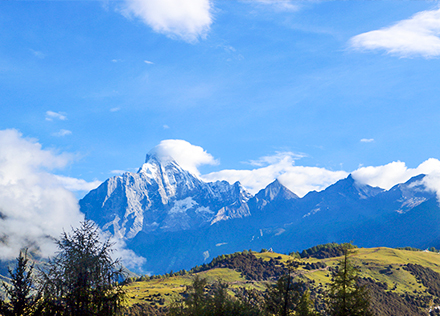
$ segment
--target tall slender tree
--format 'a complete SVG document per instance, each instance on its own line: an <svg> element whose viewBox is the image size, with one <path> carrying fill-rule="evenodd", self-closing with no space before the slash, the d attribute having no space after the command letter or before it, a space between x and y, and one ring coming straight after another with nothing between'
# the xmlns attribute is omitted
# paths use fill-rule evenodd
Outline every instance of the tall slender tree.
<svg viewBox="0 0 440 316"><path fill-rule="evenodd" d="M275 285L268 285L266 290L265 301L265 310L270 315L284 316L293 315L305 316L316 315L314 311L313 303L310 298L308 291L305 290L305 286L303 282L294 281L294 273L300 264L295 260L287 263L288 272L284 275L280 277Z"/></svg>
<svg viewBox="0 0 440 316"><path fill-rule="evenodd" d="M84 221L79 228L73 230L72 235L65 232L57 243L59 250L54 258L49 262L48 269L42 272L42 282L45 305L44 311L51 315L85 316L100 315L116 315L123 304L125 292L119 282L123 277L123 271L119 261L111 258L113 244L108 240L101 242L98 228L92 221Z"/></svg>
<svg viewBox="0 0 440 316"><path fill-rule="evenodd" d="M0 310L0 314L11 315L32 315L35 309L36 303L38 301L38 297L33 286L33 276L32 276L34 265L29 263L29 259L27 254L27 250L22 250L16 260L16 265L13 270L8 269L10 277L10 284L2 283L8 300L8 303L2 302Z"/></svg>
<svg viewBox="0 0 440 316"><path fill-rule="evenodd" d="M328 313L332 316L368 316L373 315L369 308L369 298L367 288L358 284L359 271L353 264L350 259L350 256L353 252L348 249L348 247L344 247L344 255L341 261L338 263L336 272L333 275L333 280L330 285L328 301Z"/></svg>

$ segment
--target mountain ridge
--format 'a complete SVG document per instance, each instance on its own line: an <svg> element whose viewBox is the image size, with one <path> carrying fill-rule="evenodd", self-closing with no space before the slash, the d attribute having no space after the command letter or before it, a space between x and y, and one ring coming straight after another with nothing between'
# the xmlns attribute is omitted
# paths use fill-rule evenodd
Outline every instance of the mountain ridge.
<svg viewBox="0 0 440 316"><path fill-rule="evenodd" d="M166 269L176 270L201 263L222 252L233 252L244 249L274 248L281 252L294 248L303 249L320 243L356 241L359 245L374 246L373 242L383 242L375 245L396 247L401 246L439 246L435 242L439 241L440 232L434 224L440 224L440 212L435 193L426 189L423 183L424 175L419 175L388 190L359 183L350 175L319 192L313 191L300 198L277 179L253 196L238 182L231 184L225 181L205 182L197 176L182 168L170 157L157 156L149 153L144 164L134 173L129 172L108 179L96 189L88 193L80 202L81 211L90 219L94 220L100 227L125 240L130 249L147 259L145 269L149 271L162 272ZM435 223L429 226L433 233L426 234L423 230L426 225L424 217L431 218ZM419 236L418 240L411 240L411 233ZM154 254L160 253L160 258Z"/></svg>

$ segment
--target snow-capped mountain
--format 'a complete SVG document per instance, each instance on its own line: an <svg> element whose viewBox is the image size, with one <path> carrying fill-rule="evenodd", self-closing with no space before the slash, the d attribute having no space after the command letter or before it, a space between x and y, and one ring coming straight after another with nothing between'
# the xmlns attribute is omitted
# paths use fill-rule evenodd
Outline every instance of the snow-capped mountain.
<svg viewBox="0 0 440 316"><path fill-rule="evenodd" d="M339 181L320 192L313 191L300 198L276 180L254 196L248 193L238 182L231 185L225 181L206 182L180 167L172 158L160 156L152 152L147 155L146 161L136 173L127 172L120 176L112 177L90 192L80 202L81 210L104 229L125 240L130 248L148 260L144 270L159 273L186 268L208 261L216 255L249 249L273 248L281 253L304 249L320 243L353 241L360 246L412 246L417 247L440 246L440 208L435 193L427 190L423 183L424 175L420 175L387 190L358 183L351 175Z"/></svg>
<svg viewBox="0 0 440 316"><path fill-rule="evenodd" d="M251 196L238 182L232 185L225 181L206 183L194 175L183 169L172 159L168 157L159 157L153 153L146 156L146 161L136 173L127 172L120 176L112 177L103 183L80 201L81 210L90 218L119 237L131 239L141 231L146 233L176 231L186 230L210 225L223 220L246 217L250 215L247 202Z"/></svg>

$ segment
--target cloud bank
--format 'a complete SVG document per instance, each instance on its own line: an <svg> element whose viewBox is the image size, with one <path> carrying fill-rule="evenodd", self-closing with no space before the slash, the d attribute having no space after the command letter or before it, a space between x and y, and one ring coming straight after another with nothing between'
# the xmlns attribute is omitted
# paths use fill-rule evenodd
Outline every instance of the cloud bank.
<svg viewBox="0 0 440 316"><path fill-rule="evenodd" d="M69 232L71 227L79 227L79 223L84 220L84 215L80 212L78 202L74 195L66 187L72 190L91 190L101 183L97 181L91 183L78 179L54 175L53 170L62 168L72 161L72 155L45 150L35 139L26 139L16 130L10 129L8 130L0 130L0 259L14 259L19 253L20 249L27 248L38 251L43 256L52 256L56 249L54 238L58 238L64 230ZM144 259L135 255L132 251L126 249L123 241L115 241L115 256L122 256L123 263L136 268L143 263Z"/></svg>
<svg viewBox="0 0 440 316"><path fill-rule="evenodd" d="M294 193L301 197L313 190L320 191L351 174L356 181L363 184L380 187L387 190L397 184L406 182L412 177L421 174L426 174L424 184L428 190L436 192L440 199L440 160L432 158L428 159L415 168L408 168L404 162L397 161L381 166L375 166L361 167L356 170L349 172L341 170L335 171L322 168L296 165L296 162L306 155L290 152L277 152L273 155L265 156L255 160L251 160L245 164L257 167L252 169L227 169L201 175L198 167L205 164L215 165L219 162L201 147L193 145L186 141L180 140L164 140L149 153L157 153L163 160L172 157L183 168L190 171L205 181L213 181L224 180L232 183L239 181L247 190L253 194L264 188L270 183L277 179Z"/></svg>
<svg viewBox="0 0 440 316"><path fill-rule="evenodd" d="M225 180L231 183L238 181L247 189L254 194L265 187L270 183L277 179L284 185L297 195L302 196L313 190L321 191L338 180L344 178L349 175L344 171L331 171L323 168L313 167L295 166L295 161L300 156L291 152L279 152L272 156L267 156L255 161L251 161L251 164L261 167L250 170L224 170L212 173L202 176L203 180L210 181Z"/></svg>
<svg viewBox="0 0 440 316"><path fill-rule="evenodd" d="M189 42L195 42L200 38L205 38L213 21L212 14L213 4L208 0L125 0L125 6L122 13L127 16L134 16L141 19L144 23L151 27L155 32L162 33L172 38L179 38Z"/></svg>
<svg viewBox="0 0 440 316"><path fill-rule="evenodd" d="M79 212L77 201L73 194L64 188L49 171L55 169L64 167L70 160L70 156L65 154L59 154L43 149L35 140L22 138L21 134L15 130L1 130L0 136L0 259L9 259L17 256L21 248L32 246L40 249L43 255L52 254L55 248L52 238L60 236L63 228L75 227L83 219L83 215Z"/></svg>
<svg viewBox="0 0 440 316"><path fill-rule="evenodd" d="M373 186L377 186L387 190L397 184L406 182L411 178L420 174L424 174L428 176L424 178L423 183L427 189L437 193L437 195L440 199L440 162L438 159L430 158L422 163L416 168L408 168L404 162L398 161L381 166L372 167L372 166L360 168L352 172L353 178L357 181Z"/></svg>
<svg viewBox="0 0 440 316"><path fill-rule="evenodd" d="M440 9L419 12L407 20L403 20L398 22L392 26L360 34L350 39L350 43L351 47L361 50L384 50L388 53L402 57L421 56L427 58L435 57L440 55Z"/></svg>

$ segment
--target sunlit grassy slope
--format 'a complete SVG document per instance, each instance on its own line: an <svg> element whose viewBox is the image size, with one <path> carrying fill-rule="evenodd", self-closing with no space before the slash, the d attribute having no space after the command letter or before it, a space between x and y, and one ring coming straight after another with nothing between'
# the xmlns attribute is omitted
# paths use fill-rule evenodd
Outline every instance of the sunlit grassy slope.
<svg viewBox="0 0 440 316"><path fill-rule="evenodd" d="M389 290L399 294L406 293L425 293L426 289L411 273L401 268L407 263L418 264L430 268L440 274L440 254L431 252L402 250L380 247L378 248L359 248L351 255L352 261L360 270L361 277L368 277L378 282L386 283ZM193 275L187 274L183 276L177 276L130 283L126 288L128 295L128 304L144 303L165 305L169 303L191 283ZM251 287L259 289L264 289L266 283L271 281L258 281L246 280L239 272L225 268L218 268L197 273L212 282L219 278L229 283L230 287ZM341 257L321 259L310 258L296 259L305 263L325 262L327 267L322 269L306 270L302 264L297 272L299 278L309 279L317 287L320 283L324 287L331 281L331 274L327 268L337 264ZM272 258L282 264L292 260L291 256L270 252L260 253L252 252L257 257L267 261Z"/></svg>

